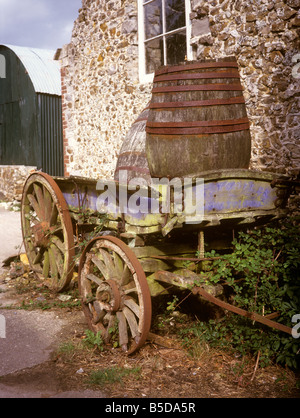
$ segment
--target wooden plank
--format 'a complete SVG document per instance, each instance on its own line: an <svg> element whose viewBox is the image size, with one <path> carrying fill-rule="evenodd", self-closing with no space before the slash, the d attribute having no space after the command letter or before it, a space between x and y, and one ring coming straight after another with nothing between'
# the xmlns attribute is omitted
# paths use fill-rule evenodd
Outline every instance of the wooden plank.
<svg viewBox="0 0 300 418"><path fill-rule="evenodd" d="M188 275L186 277L182 274L177 274L166 271L158 271L151 276L154 280L172 285L177 287L184 288L188 288L189 286L193 286L195 281L198 277L194 272L188 271Z"/></svg>
<svg viewBox="0 0 300 418"><path fill-rule="evenodd" d="M155 280L155 273L147 277L147 281L149 288L151 296L154 297L163 294L169 294L168 290L167 290Z"/></svg>
<svg viewBox="0 0 300 418"><path fill-rule="evenodd" d="M160 270L170 270L171 268L168 264L161 260L156 259L152 258L143 258L138 260L140 261L140 262L145 273L146 272L154 272Z"/></svg>
<svg viewBox="0 0 300 418"><path fill-rule="evenodd" d="M147 227L148 226L136 226L129 223L131 222L128 222L125 226L126 232L129 232L134 233L138 235L146 235L150 234L161 233L161 224Z"/></svg>
<svg viewBox="0 0 300 418"><path fill-rule="evenodd" d="M156 256L156 255L161 256L187 254L191 254L195 255L197 248L190 245L173 243L174 244L165 244L157 246L148 246L138 247L132 248L132 250L138 258L142 258Z"/></svg>

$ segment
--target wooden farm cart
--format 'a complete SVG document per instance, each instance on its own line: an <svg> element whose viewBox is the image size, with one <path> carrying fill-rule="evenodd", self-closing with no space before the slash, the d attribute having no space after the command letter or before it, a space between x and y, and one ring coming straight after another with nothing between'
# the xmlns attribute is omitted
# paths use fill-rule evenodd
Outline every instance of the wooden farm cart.
<svg viewBox="0 0 300 418"><path fill-rule="evenodd" d="M197 274L193 269L193 262L196 266L205 259L204 242L208 249L223 249L230 248L234 232L286 216L285 206L290 189L279 181L279 177L271 173L242 170L223 170L201 173L204 209L200 219L185 215L183 210L177 211L175 190L166 185L156 187L146 186L138 188L125 186L113 181L98 184L96 180L76 177L53 178L43 172L34 172L28 177L24 186L21 213L24 244L31 268L40 279L53 290L59 292L67 289L79 260L78 284L83 310L90 328L95 332L101 331L105 342L118 340L119 345L128 353L132 353L142 346L146 340L151 327L151 296L155 296L171 286L183 288L194 286L193 292L215 304L289 333L290 329L268 318L246 312L222 301L202 287L196 287ZM159 210L155 213L130 210L130 203L135 202L136 206L158 204ZM182 209L189 190L195 199L196 183L191 181L183 194ZM161 210L167 196L169 200L168 210ZM110 199L108 189L115 199ZM107 210L103 212L103 201Z"/></svg>

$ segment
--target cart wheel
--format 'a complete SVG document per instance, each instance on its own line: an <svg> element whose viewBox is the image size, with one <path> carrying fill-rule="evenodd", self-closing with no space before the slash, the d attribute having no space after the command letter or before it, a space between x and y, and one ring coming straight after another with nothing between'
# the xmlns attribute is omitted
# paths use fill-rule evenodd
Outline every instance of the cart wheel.
<svg viewBox="0 0 300 418"><path fill-rule="evenodd" d="M22 229L24 245L31 268L40 279L53 290L58 292L65 290L68 286L72 278L75 252L74 247L74 240L72 223L66 202L63 195L55 181L48 175L44 173L33 173L27 180L24 187L22 199L21 212Z"/></svg>
<svg viewBox="0 0 300 418"><path fill-rule="evenodd" d="M114 237L98 237L90 242L81 256L79 268L79 289L83 310L91 330L96 333L100 331L105 344L118 344L127 354L131 354L139 349L145 342L150 330L152 312L151 297L145 274L140 263L133 252L129 249L125 243Z"/></svg>

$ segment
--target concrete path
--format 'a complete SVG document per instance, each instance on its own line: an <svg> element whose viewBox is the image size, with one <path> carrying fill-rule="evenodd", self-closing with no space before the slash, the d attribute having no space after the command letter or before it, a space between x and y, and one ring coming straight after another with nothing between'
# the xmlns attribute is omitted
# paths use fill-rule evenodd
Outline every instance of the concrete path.
<svg viewBox="0 0 300 418"><path fill-rule="evenodd" d="M46 388L39 388L32 382L28 385L18 385L12 386L1 383L1 378L17 372L24 371L49 360L52 352L60 345L64 327L73 327L74 318L66 319L61 319L53 312L17 310L13 308L14 301L3 280L6 276L7 270L2 268L2 262L7 258L18 254L22 245L22 238L20 216L20 212L13 212L6 210L0 205L0 398L37 398L46 397L75 398L104 398L103 393L90 391L57 393ZM81 312L74 321L85 321ZM3 309L8 305L12 305L11 309Z"/></svg>
<svg viewBox="0 0 300 418"><path fill-rule="evenodd" d="M7 210L0 205L0 273L3 272L2 263L7 257L13 256L24 250L22 235L21 227L21 223L20 212L15 212Z"/></svg>

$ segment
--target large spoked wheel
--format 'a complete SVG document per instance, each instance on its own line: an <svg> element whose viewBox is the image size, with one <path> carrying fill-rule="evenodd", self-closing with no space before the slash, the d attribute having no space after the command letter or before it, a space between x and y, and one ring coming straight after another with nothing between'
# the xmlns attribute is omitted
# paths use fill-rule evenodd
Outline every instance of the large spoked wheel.
<svg viewBox="0 0 300 418"><path fill-rule="evenodd" d="M21 216L23 239L25 248L30 265L35 274L51 289L58 292L65 290L68 286L72 278L75 252L74 247L74 240L72 223L66 202L61 191L52 177L44 173L34 173L28 177L24 187L22 199L21 212Z"/></svg>
<svg viewBox="0 0 300 418"><path fill-rule="evenodd" d="M110 344L117 343L127 354L131 354L139 349L145 342L150 330L152 313L151 302L151 297L145 274L140 263L133 252L129 249L127 245L117 238L113 237L98 237L90 242L81 256L79 268L79 289L83 310L90 328L95 333L100 332L105 343Z"/></svg>

